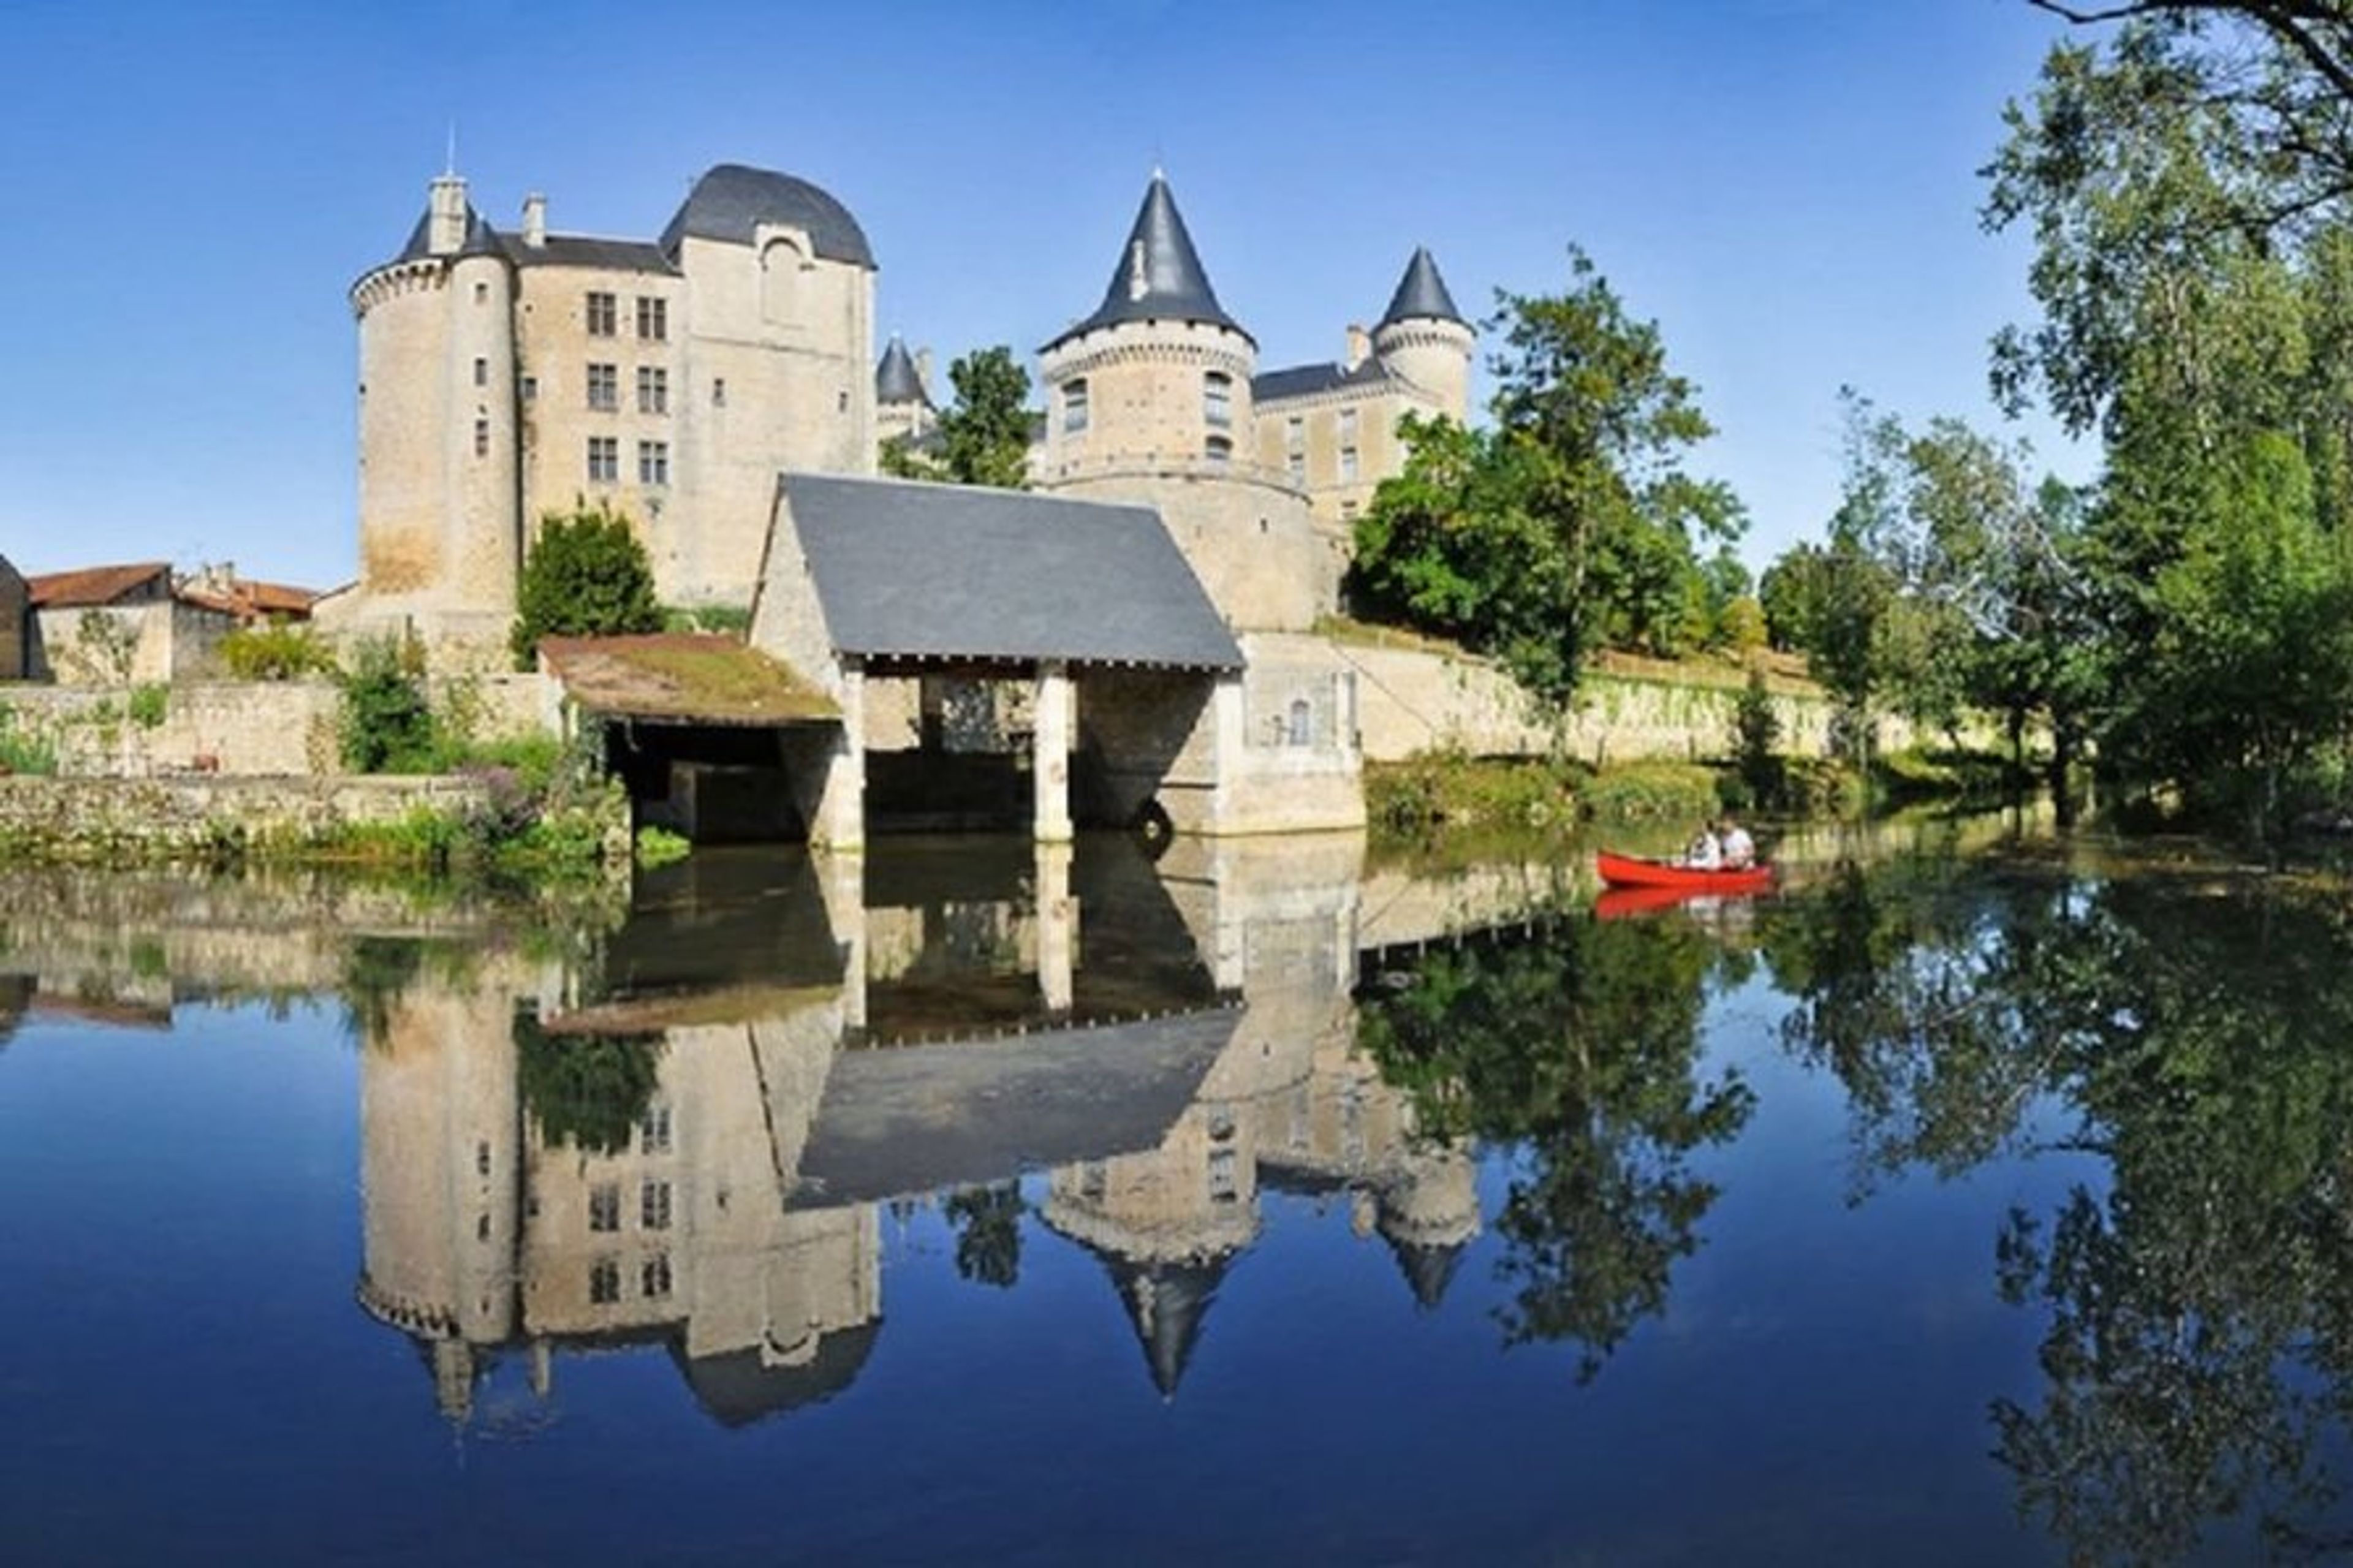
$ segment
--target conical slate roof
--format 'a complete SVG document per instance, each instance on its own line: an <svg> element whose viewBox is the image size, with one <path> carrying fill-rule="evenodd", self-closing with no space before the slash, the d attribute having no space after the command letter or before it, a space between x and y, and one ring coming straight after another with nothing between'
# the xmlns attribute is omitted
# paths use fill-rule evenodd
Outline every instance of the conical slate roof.
<svg viewBox="0 0 2353 1568"><path fill-rule="evenodd" d="M1468 325L1461 315L1427 247L1418 246L1378 325L1386 326L1415 319L1431 319Z"/></svg>
<svg viewBox="0 0 2353 1568"><path fill-rule="evenodd" d="M1155 170L1101 305L1093 313L1045 345L1049 349L1071 337L1102 327L1129 321L1165 321L1197 322L1226 328L1248 339L1250 335L1219 306L1164 175Z"/></svg>
<svg viewBox="0 0 2353 1568"><path fill-rule="evenodd" d="M915 361L898 334L893 333L876 371L876 397L878 404L885 405L917 402L929 405L930 400Z"/></svg>
<svg viewBox="0 0 2353 1568"><path fill-rule="evenodd" d="M1226 1270L1228 1258L1223 1255L1186 1262L1143 1262L1101 1254L1130 1313L1155 1386L1164 1399L1173 1399L1184 1376L1208 1310Z"/></svg>

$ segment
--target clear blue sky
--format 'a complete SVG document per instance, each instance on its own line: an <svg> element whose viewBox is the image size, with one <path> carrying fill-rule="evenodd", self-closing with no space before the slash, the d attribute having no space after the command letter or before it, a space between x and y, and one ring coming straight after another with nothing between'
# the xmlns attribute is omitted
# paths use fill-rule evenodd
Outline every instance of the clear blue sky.
<svg viewBox="0 0 2353 1568"><path fill-rule="evenodd" d="M1699 459L1749 503L1753 564L1821 530L1839 490L1837 388L1851 382L1907 417L1950 412L1986 420L1985 341L2026 309L2023 241L1980 235L1975 216L2004 100L2027 92L2057 25L2020 0L1553 0L1553 4L1110 0L1080 5L806 3L545 5L516 0L292 5L0 0L0 52L15 65L0 110L0 184L12 216L0 264L9 320L0 414L0 548L28 572L137 558L235 561L250 574L331 585L355 570L352 279L403 243L456 123L459 163L485 215L511 226L526 191L546 194L554 229L650 238L702 168L730 160L785 169L828 187L858 214L879 256L878 329L951 354L1002 341L1028 353L1098 300L1151 166L1164 163L1223 303L1258 337L1262 368L1337 356L1345 321L1376 318L1414 244L1429 243L1464 310L1565 284L1564 246L1584 245L1639 316L1654 318L1722 433ZM2088 462L2027 427L2066 473Z"/></svg>

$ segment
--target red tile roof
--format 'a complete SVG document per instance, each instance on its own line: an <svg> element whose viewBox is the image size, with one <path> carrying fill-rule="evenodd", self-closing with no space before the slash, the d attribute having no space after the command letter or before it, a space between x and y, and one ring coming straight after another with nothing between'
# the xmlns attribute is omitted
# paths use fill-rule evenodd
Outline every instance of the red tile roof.
<svg viewBox="0 0 2353 1568"><path fill-rule="evenodd" d="M168 579L169 566L164 562L92 567L26 578L31 605L36 608L100 607L116 603L161 576Z"/></svg>

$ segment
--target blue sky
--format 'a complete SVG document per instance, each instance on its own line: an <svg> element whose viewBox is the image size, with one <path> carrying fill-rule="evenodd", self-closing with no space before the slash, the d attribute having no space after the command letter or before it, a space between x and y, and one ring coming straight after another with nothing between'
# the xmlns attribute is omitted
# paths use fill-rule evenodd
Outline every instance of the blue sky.
<svg viewBox="0 0 2353 1568"><path fill-rule="evenodd" d="M1821 530L1839 491L1837 389L1851 383L1907 417L1950 412L1986 421L1985 342L2027 310L2024 242L1978 232L1979 182L2006 98L2027 93L2057 25L2020 0L1597 0L1248 5L1105 0L1082 5L805 3L544 5L512 0L335 5L0 0L0 49L17 67L0 106L0 179L13 218L0 258L12 372L0 385L0 550L30 572L119 559L233 560L250 574L330 585L355 569L352 279L404 241L456 125L459 167L491 220L510 226L527 191L544 192L555 230L650 237L708 164L751 162L815 179L857 213L879 256L878 327L950 355L1000 342L1029 352L1098 300L1152 165L1164 163L1222 301L1259 339L1262 368L1337 356L1346 321L1376 318L1415 243L1429 243L1464 309L1566 284L1565 246L1582 244L1639 316L1653 318L1721 433L1697 461L1748 501L1752 563ZM2021 428L2071 478L2092 461L2033 423Z"/></svg>

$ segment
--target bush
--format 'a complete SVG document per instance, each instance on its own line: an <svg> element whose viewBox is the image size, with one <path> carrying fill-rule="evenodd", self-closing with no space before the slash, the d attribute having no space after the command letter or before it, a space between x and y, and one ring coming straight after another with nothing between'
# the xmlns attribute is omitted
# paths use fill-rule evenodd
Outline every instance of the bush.
<svg viewBox="0 0 2353 1568"><path fill-rule="evenodd" d="M440 771L443 747L440 728L435 721L423 680L420 652L414 643L380 640L361 645L343 678L339 747L344 767L359 773L417 773Z"/></svg>
<svg viewBox="0 0 2353 1568"><path fill-rule="evenodd" d="M1784 789L1784 767L1777 753L1781 726L1761 669L1752 668L1746 684L1736 703L1734 718L1734 754L1746 801L1726 803L1767 808L1777 804Z"/></svg>
<svg viewBox="0 0 2353 1568"><path fill-rule="evenodd" d="M14 710L0 703L0 774L47 775L56 773L58 761L54 746L21 725Z"/></svg>
<svg viewBox="0 0 2353 1568"><path fill-rule="evenodd" d="M310 626L274 620L266 625L236 628L223 638L219 651L225 668L232 678L239 680L288 681L312 676L332 677L338 668L333 652Z"/></svg>
<svg viewBox="0 0 2353 1568"><path fill-rule="evenodd" d="M658 826L650 825L639 829L636 838L635 857L639 868L655 869L687 858L691 852L690 841L674 832Z"/></svg>
<svg viewBox="0 0 2353 1568"><path fill-rule="evenodd" d="M1638 762L1612 765L1593 776L1580 795L1579 804L1587 816L1606 819L1671 817L1696 820L1714 816L1719 806L1718 777L1713 770L1697 764L1665 762Z"/></svg>
<svg viewBox="0 0 2353 1568"><path fill-rule="evenodd" d="M169 702L169 688L164 683L142 683L132 690L127 702L127 713L132 721L142 728L153 729L159 727L166 717Z"/></svg>
<svg viewBox="0 0 2353 1568"><path fill-rule="evenodd" d="M533 668L539 641L550 636L605 636L655 632L664 628L663 613L655 598L651 569L627 518L601 501L594 510L582 507L568 517L554 513L544 518L524 563L518 593L518 616L510 639L518 669Z"/></svg>

